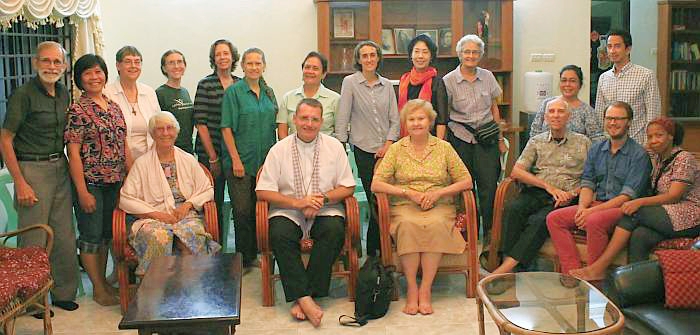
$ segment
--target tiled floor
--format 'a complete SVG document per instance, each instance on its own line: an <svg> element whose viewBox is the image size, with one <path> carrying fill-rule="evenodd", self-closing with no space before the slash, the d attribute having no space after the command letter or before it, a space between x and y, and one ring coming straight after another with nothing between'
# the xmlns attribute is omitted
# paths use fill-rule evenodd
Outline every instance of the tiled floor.
<svg viewBox="0 0 700 335"><path fill-rule="evenodd" d="M418 334L422 335L437 334L478 334L477 310L475 300L466 298L464 290L465 285L463 276L455 275L438 276L433 289L435 314L428 316L408 316L401 312L405 297L391 304L389 313L383 318L371 321L363 328L343 327L338 324L338 316L345 314L352 315L354 311L354 304L350 302L345 294L345 286L344 281L333 279L331 297L318 300L325 312L321 328L315 329L307 322L299 322L292 319L288 312L289 304L284 303L283 291L278 281L276 289L276 305L272 307L262 307L261 302L260 271L254 271L244 276L243 285L241 324L236 329L236 334L273 334L277 335L298 334L368 334L405 335ZM121 318L118 306L110 307L102 307L93 302L90 296L83 296L78 301L81 306L77 311L69 312L57 309L52 323L54 334L137 334L137 331L118 331L117 326ZM18 335L36 335L43 334L42 321L25 315L17 320L16 327ZM499 334L486 312L486 334Z"/></svg>

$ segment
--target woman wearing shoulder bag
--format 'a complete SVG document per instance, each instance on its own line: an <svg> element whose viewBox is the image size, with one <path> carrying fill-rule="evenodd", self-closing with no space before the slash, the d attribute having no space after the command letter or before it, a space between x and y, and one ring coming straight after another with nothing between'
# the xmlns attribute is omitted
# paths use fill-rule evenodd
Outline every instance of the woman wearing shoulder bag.
<svg viewBox="0 0 700 335"><path fill-rule="evenodd" d="M484 53L484 43L477 35L466 35L459 40L456 49L461 64L443 78L448 96L448 111L449 115L447 139L452 145L471 173L475 182L479 199L479 212L482 218L484 237L490 236L494 198L498 179L501 171L500 160L500 154L507 150L501 133L498 128L498 124L502 121L495 99L503 93L492 72L477 66Z"/></svg>

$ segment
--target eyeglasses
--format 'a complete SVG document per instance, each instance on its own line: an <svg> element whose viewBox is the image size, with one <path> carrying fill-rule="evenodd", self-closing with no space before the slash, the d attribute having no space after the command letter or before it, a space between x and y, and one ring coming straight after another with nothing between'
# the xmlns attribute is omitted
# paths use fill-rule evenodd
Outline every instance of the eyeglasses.
<svg viewBox="0 0 700 335"><path fill-rule="evenodd" d="M479 50L463 50L462 53L464 55L480 55L481 53L481 51Z"/></svg>
<svg viewBox="0 0 700 335"><path fill-rule="evenodd" d="M627 117L617 117L607 116L604 118L606 122L619 121L625 120L629 118Z"/></svg>
<svg viewBox="0 0 700 335"><path fill-rule="evenodd" d="M126 65L140 67L142 63L141 60L137 59L125 59L127 60L123 60L120 62Z"/></svg>
<svg viewBox="0 0 700 335"><path fill-rule="evenodd" d="M53 65L57 67L58 67L64 64L63 60L57 59L43 58L39 58L39 63L44 66L48 66Z"/></svg>
<svg viewBox="0 0 700 335"><path fill-rule="evenodd" d="M183 65L185 64L183 60L176 60L174 61L170 61L166 62L166 65L171 66L179 65Z"/></svg>

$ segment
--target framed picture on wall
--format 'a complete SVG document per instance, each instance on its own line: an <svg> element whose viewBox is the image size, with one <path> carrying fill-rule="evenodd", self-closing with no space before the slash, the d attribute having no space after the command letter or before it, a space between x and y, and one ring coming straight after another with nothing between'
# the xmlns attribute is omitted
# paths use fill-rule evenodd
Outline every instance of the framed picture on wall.
<svg viewBox="0 0 700 335"><path fill-rule="evenodd" d="M416 29L416 31L415 35L417 36L422 35L426 35L431 38L431 39L436 45L438 42L438 30L436 29Z"/></svg>
<svg viewBox="0 0 700 335"><path fill-rule="evenodd" d="M383 55L384 54L396 54L396 51L394 38L392 29L382 29L382 44L381 46Z"/></svg>
<svg viewBox="0 0 700 335"><path fill-rule="evenodd" d="M353 9L333 9L333 33L334 38L354 38L354 13Z"/></svg>
<svg viewBox="0 0 700 335"><path fill-rule="evenodd" d="M415 36L415 30L412 28L394 28L394 32L396 51L397 54L407 54L407 48L409 43Z"/></svg>
<svg viewBox="0 0 700 335"><path fill-rule="evenodd" d="M450 54L453 48L452 43L453 34L450 28L440 28L439 31L439 37L436 44L438 45L439 51L437 51L441 54Z"/></svg>

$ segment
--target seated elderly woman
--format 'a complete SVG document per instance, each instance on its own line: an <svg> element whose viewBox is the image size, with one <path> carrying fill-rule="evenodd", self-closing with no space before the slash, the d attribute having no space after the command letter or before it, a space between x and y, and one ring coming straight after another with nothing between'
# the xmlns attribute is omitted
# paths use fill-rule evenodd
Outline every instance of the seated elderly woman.
<svg viewBox="0 0 700 335"><path fill-rule="evenodd" d="M371 188L373 192L385 193L390 196L391 206L391 218L390 233L397 246L397 250L407 282L407 302L402 312L409 314L431 314L433 310L431 304L431 288L442 254L459 254L464 251L466 243L460 234L460 230L454 228L456 213L453 196L472 187L471 175L450 144L431 135L430 131L437 115L429 102L417 98L406 103L400 114L401 122L406 125L408 135L390 146L384 158L379 164L374 176ZM422 274L422 281L419 289L415 277L420 267Z"/></svg>
<svg viewBox="0 0 700 335"><path fill-rule="evenodd" d="M159 112L150 118L148 125L149 132L155 143L148 152L136 160L126 179L120 193L119 208L139 218L130 226L129 241L139 258L139 263L135 274L143 275L154 256L172 255L174 251L184 254L201 254L218 252L220 247L205 230L201 214L202 206L213 198L213 188L204 171L194 157L174 145L180 129L179 124L170 112Z"/></svg>

